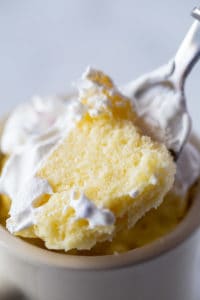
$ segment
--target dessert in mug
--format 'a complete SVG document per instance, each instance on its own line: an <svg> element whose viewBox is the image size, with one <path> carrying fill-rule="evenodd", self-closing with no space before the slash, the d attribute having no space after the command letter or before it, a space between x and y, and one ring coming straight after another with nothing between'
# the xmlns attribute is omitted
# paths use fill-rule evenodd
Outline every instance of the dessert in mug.
<svg viewBox="0 0 200 300"><path fill-rule="evenodd" d="M93 255L117 254L139 247L159 238L173 230L186 214L190 204L189 197L191 188L199 176L200 170L200 154L192 144L187 142L176 162L165 144L157 140L144 129L142 117L137 112L137 108L133 99L128 98L125 91L120 91L109 77L100 71L88 68L77 85L78 93L66 99L62 97L35 97L29 102L20 105L10 114L3 127L1 142L1 166L2 170L0 180L0 219L10 233L31 242L41 240L47 249L63 251L67 253Z"/></svg>

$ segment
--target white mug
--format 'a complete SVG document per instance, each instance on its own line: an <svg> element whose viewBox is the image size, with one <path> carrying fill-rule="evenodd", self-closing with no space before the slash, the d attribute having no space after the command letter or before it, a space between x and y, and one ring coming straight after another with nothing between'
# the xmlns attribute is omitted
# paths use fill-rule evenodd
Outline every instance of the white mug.
<svg viewBox="0 0 200 300"><path fill-rule="evenodd" d="M18 238L13 236L4 228L0 224L0 278L2 276L8 280L9 285L19 289L29 300L195 300L194 287L194 270L197 256L199 235L197 230L200 224L200 184L192 200L192 204L186 216L173 232L146 246L132 250L124 254L105 256L91 257L75 256L53 252L32 245ZM193 137L193 142L200 149L199 144L199 140Z"/></svg>
<svg viewBox="0 0 200 300"><path fill-rule="evenodd" d="M135 249L123 254L117 255L93 257L82 257L56 253L43 249L41 249L11 235L0 225L0 273L7 277L13 284L23 291L24 294L30 297L27 299L42 300L119 300L194 300L193 290L195 259L197 253L198 239L198 234L197 229L200 224L200 189L194 197L192 205L183 221L179 224L173 232L154 242L141 248Z"/></svg>

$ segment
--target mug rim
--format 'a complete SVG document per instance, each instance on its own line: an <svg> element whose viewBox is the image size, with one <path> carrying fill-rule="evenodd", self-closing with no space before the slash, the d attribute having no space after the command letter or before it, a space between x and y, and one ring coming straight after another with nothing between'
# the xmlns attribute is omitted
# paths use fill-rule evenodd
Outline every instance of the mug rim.
<svg viewBox="0 0 200 300"><path fill-rule="evenodd" d="M40 266L45 265L49 267L52 267L83 271L96 270L118 269L128 267L150 261L159 257L173 250L179 246L193 234L197 230L200 225L200 187L197 188L197 192L192 200L192 203L186 215L173 231L149 244L120 254L114 255L92 256L71 255L62 253L58 253L47 249L40 248L12 235L0 224L0 248L4 248L5 251L11 255L19 259L31 264Z"/></svg>

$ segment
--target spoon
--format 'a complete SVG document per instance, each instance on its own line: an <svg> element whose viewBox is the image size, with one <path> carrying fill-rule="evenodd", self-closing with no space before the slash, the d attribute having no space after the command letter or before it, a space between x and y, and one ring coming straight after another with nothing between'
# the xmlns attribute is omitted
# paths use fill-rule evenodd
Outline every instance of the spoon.
<svg viewBox="0 0 200 300"><path fill-rule="evenodd" d="M176 160L187 140L190 133L191 125L190 117L187 111L184 88L186 79L193 67L200 57L200 9L196 8L192 11L192 16L196 19L190 29L175 56L169 63L154 71L149 74L143 75L142 77L122 88L122 91L133 100L134 106L139 116L139 121L147 134L148 134L159 141L164 143L171 152Z"/></svg>

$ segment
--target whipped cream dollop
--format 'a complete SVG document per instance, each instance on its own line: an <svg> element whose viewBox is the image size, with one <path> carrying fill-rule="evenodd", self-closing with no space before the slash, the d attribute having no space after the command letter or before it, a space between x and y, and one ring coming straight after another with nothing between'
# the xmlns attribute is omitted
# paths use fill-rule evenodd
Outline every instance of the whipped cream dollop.
<svg viewBox="0 0 200 300"><path fill-rule="evenodd" d="M104 92L103 94L103 85L105 84L107 87L106 83L107 82L103 83L99 77L100 72L90 67L89 66L83 74L81 79L78 83L79 97L79 101L84 103L90 116L93 117L97 116L106 110L111 105L110 101L108 97ZM110 82L110 87L112 91L113 85L113 84L114 83ZM100 80L101 86L99 83Z"/></svg>
<svg viewBox="0 0 200 300"><path fill-rule="evenodd" d="M59 97L44 97L34 96L31 100L20 105L15 109L9 117L5 125L2 136L1 141L1 151L5 154L11 154L19 151L26 143L30 141L33 143L41 142L43 138L47 139L53 137L51 136L60 135L73 127L75 122L81 119L84 112L84 107L80 102L71 100L65 101Z"/></svg>
<svg viewBox="0 0 200 300"><path fill-rule="evenodd" d="M82 191L78 197L76 189L73 189L71 193L71 197L69 203L70 204L65 207L66 210L69 206L72 207L75 211L75 216L73 220L74 221L81 219L85 219L89 222L89 227L92 229L98 226L108 226L113 225L115 221L115 217L113 213L109 210L102 207L101 208L96 206Z"/></svg>

